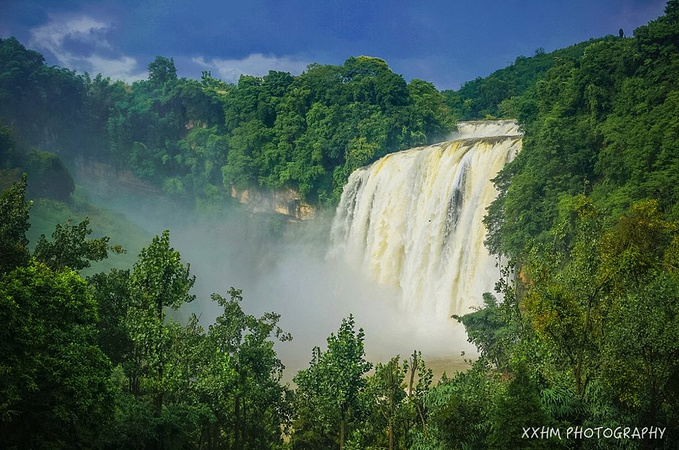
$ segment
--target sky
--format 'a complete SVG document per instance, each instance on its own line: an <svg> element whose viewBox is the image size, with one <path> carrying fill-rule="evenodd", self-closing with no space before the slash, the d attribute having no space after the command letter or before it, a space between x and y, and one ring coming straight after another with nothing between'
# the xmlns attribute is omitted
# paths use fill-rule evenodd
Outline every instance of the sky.
<svg viewBox="0 0 679 450"><path fill-rule="evenodd" d="M24 46L44 54L47 64L132 82L148 77L147 66L156 56L173 57L180 77L199 78L204 70L227 82L236 82L241 74L264 76L272 69L298 75L311 63L341 65L348 57L365 55L384 59L393 71L409 81L416 78L434 83L439 90L457 89L464 83L510 65L519 56L532 56L538 48L550 51L590 39L624 31L628 37L636 29L663 14L666 0L363 0L12 0L0 0L0 38L15 36Z"/></svg>

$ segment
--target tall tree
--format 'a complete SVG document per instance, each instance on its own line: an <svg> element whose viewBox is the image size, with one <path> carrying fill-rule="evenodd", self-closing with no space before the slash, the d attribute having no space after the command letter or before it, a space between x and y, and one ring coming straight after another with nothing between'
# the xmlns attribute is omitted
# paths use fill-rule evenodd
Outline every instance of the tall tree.
<svg viewBox="0 0 679 450"><path fill-rule="evenodd" d="M156 415L160 416L162 411L164 390L163 385L163 374L167 362L165 352L166 340L165 308L177 309L183 304L191 301L196 297L189 292L195 281L195 277L190 274L190 266L182 263L180 253L170 246L169 231L165 230L161 236L155 236L149 246L141 250L130 277L132 301L127 317L128 325L134 345L134 359L131 363L129 375L133 394L141 394L142 377L146 377L146 382L150 384L154 399Z"/></svg>
<svg viewBox="0 0 679 450"><path fill-rule="evenodd" d="M162 86L168 82L177 79L177 72L173 58L169 58L158 56L148 65L149 81L158 86Z"/></svg>
<svg viewBox="0 0 679 450"><path fill-rule="evenodd" d="M212 297L224 311L209 328L205 343L210 355L199 390L217 420L216 424L207 431L211 435L221 435L229 448L250 450L272 448L282 443L281 434L288 424L287 389L280 385L283 366L273 347L274 340L286 341L292 338L277 326L280 316L270 312L258 318L245 313L241 308L242 292L231 287L228 299L214 293Z"/></svg>
<svg viewBox="0 0 679 450"><path fill-rule="evenodd" d="M403 382L406 371L400 364L400 357L396 356L385 364L378 363L375 367L375 373L368 380L366 390L370 392L370 396L374 403L370 405L372 410L374 408L381 417L386 425L387 446L389 450L395 450L397 443L397 413L406 395Z"/></svg>
<svg viewBox="0 0 679 450"><path fill-rule="evenodd" d="M25 178L3 193L0 203L1 220L0 237L3 267L0 273L0 424L0 445L4 448L83 448L100 445L99 433L107 427L112 417L112 403L109 360L97 345L97 306L87 287L86 281L70 269L63 266L51 268L31 257L26 250L29 206L24 197L26 182Z"/></svg>
<svg viewBox="0 0 679 450"><path fill-rule="evenodd" d="M365 360L364 341L364 333L361 328L356 333L354 317L351 315L343 320L337 334L331 334L327 340L327 349L324 353L316 347L313 351L313 357L309 368L299 372L293 381L299 386L296 394L298 402L309 402L318 408L305 409L304 412L312 414L316 419L309 417L300 417L299 423L308 423L314 420L321 422L322 429L329 433L335 443L342 450L348 437L349 428L360 415L358 397L366 382L364 375L373 365Z"/></svg>

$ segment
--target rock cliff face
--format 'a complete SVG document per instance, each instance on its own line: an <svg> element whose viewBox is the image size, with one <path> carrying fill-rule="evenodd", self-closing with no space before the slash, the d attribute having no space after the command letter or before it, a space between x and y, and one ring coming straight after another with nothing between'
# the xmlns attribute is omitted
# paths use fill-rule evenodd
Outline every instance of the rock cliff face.
<svg viewBox="0 0 679 450"><path fill-rule="evenodd" d="M316 213L316 208L301 200L299 193L292 189L288 189L277 191L263 191L250 189L240 190L232 187L231 192L231 196L236 199L246 208L250 211L256 213L270 213L272 212L285 215L297 220L305 220L312 219Z"/></svg>

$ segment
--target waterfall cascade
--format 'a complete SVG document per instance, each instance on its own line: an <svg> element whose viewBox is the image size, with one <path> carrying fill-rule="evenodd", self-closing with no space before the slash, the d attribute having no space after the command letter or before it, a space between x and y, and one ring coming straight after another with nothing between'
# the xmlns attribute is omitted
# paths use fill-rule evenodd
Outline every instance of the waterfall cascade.
<svg viewBox="0 0 679 450"><path fill-rule="evenodd" d="M452 140L438 144L389 154L371 165L358 169L352 173L345 188L333 222L331 255L344 257L351 266L358 267L379 282L394 286L400 290L403 305L410 313L429 316L442 317L469 312L469 307L482 305L482 294L492 290L500 275L497 262L484 247L485 229L482 220L488 206L497 195L491 180L521 149L521 134L514 120L461 122Z"/></svg>

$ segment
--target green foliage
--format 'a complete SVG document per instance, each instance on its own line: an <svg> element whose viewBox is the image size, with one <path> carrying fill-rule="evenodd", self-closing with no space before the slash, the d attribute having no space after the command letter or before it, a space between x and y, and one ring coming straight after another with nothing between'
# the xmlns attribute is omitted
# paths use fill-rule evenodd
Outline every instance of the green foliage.
<svg viewBox="0 0 679 450"><path fill-rule="evenodd" d="M380 58L354 57L339 66L311 65L299 76L273 71L263 77L244 76L233 86L204 73L201 80L178 79L172 58L157 57L149 66L149 79L130 85L44 65L43 57L12 38L0 40L0 118L13 129L0 128L0 165L4 182L23 164L43 194L69 198L73 185L63 163L92 158L128 170L177 199L220 202L234 187L296 188L305 199L322 203L335 202L351 171L388 153L441 138L452 129L452 118L516 117L524 130L523 151L494 179L500 194L487 212L488 246L492 253L509 257L511 264L496 289L500 297L485 295L483 308L458 318L481 354L469 369L432 387L432 375L417 352L404 362L397 357L374 368L365 358L362 329L356 332L352 315L328 338L327 349L313 348L310 365L295 376L296 392L281 385L282 365L274 350L274 340L288 340L273 312L257 318L241 310L242 292L232 288L228 298L212 295L223 312L206 331L194 315L182 324L168 318L165 311L192 300L193 276L169 242L169 231L155 237L131 269L93 275L86 281L74 272L107 254L107 238L89 239L88 222L57 227L51 243L42 236L32 258L27 248L28 210L25 178L0 198L0 446L4 448L282 448L287 433L290 448L510 448L552 446L604 448L608 442L522 441L524 426L664 426L668 433L663 441L638 443L645 447L675 448L679 441L678 318L679 266L679 84L679 6L670 0L662 17L635 31L634 37L610 36L549 53L541 51L485 78L466 83L459 91L441 93L422 79L406 82Z"/></svg>
<svg viewBox="0 0 679 450"><path fill-rule="evenodd" d="M16 153L15 155L16 145L15 140L11 128L8 127L0 122L0 170L14 167L15 165ZM5 188L1 184L0 187Z"/></svg>
<svg viewBox="0 0 679 450"><path fill-rule="evenodd" d="M464 83L458 91L443 91L446 101L452 110L456 120L465 120L506 117L519 119L523 119L527 111L522 108L516 108L517 102L531 95L537 82L543 78L550 69L568 60L579 57L583 52L586 46L595 41L589 41L549 53L538 51L531 57L520 56L509 66L499 70L485 78L480 78ZM510 101L514 107L509 107Z"/></svg>
<svg viewBox="0 0 679 450"><path fill-rule="evenodd" d="M90 448L98 445L100 433L107 427L112 417L112 398L109 377L111 364L98 346L96 333L97 315L96 305L87 289L86 282L70 269L57 272L34 260L26 266L4 274L0 280L0 321L3 325L0 337L0 427L2 431L0 439L3 448Z"/></svg>
<svg viewBox="0 0 679 450"><path fill-rule="evenodd" d="M173 58L168 59L158 55L148 66L149 77L149 81L155 85L161 86L169 82L177 79L177 74Z"/></svg>
<svg viewBox="0 0 679 450"><path fill-rule="evenodd" d="M517 332L516 323L513 319L516 304L510 300L510 295L506 292L504 301L498 305L497 299L491 293L484 293L484 306L477 311L461 316L452 316L465 326L469 342L473 343L486 359L491 362L500 370L505 370L509 369L510 355L509 348L514 344Z"/></svg>
<svg viewBox="0 0 679 450"><path fill-rule="evenodd" d="M457 374L453 379L443 378L438 385L429 392L425 399L425 405L429 411L428 434L421 436L415 448L438 448L442 449L453 448L487 448L486 440L491 428L490 416L498 387L493 373L489 371L489 367L484 359L478 359L469 370Z"/></svg>
<svg viewBox="0 0 679 450"><path fill-rule="evenodd" d="M363 330L355 331L353 315L343 320L337 334L331 334L327 340L327 349L324 353L317 347L312 350L312 358L309 368L302 370L293 378L298 387L296 398L298 419L293 423L294 433L291 440L294 448L305 448L331 442L343 448L350 433L360 417L359 402L359 394L367 382L363 376L373 365L364 359Z"/></svg>
<svg viewBox="0 0 679 450"><path fill-rule="evenodd" d="M93 296L98 306L98 312L100 320L98 328L99 333L98 341L101 348L114 365L122 364L129 356L132 349L133 343L126 327L126 319L130 305L130 270L119 270L113 269L108 273L99 273L88 278L88 283Z"/></svg>
<svg viewBox="0 0 679 450"><path fill-rule="evenodd" d="M491 206L486 221L490 233L487 243L493 253L508 255L517 266L519 314L493 325L478 319L497 317L498 307L492 304L465 318L471 340L483 343L482 352L493 356L495 330L509 330L515 341L502 353L536 371L544 424L650 423L668 425L668 438L657 445L672 449L678 433L674 425L677 395L674 366L676 323L675 305L677 213L676 147L678 91L676 78L679 28L674 2L667 2L666 15L635 31L635 38L608 38L587 43L582 53L556 61L541 80L523 94L504 101L502 108L517 114L525 131L523 151L495 179L501 195Z"/></svg>
<svg viewBox="0 0 679 450"><path fill-rule="evenodd" d="M214 294L213 299L225 310L209 328L206 343L212 363L204 367L204 382L200 383L200 391L211 412L218 419L211 432L220 432L234 448L252 449L271 448L281 444L281 431L287 427L289 411L286 398L289 392L280 383L283 367L274 350L272 338L285 342L293 337L282 331L277 325L280 315L273 313L266 313L260 319L244 313L239 305L242 300L241 291L231 288L229 292L230 300Z"/></svg>
<svg viewBox="0 0 679 450"><path fill-rule="evenodd" d="M280 315L268 313L259 318L244 313L240 306L241 292L232 288L229 292L230 300L214 293L211 299L224 309L206 333L192 314L185 325L166 318L165 308L177 308L193 299L189 292L194 280L179 254L169 245L169 235L166 231L141 252L132 272L113 270L107 274L97 274L89 279L102 319L98 336L101 347L118 367L114 372L116 416L114 425L106 439L111 448L132 448L155 446L166 448L236 448L249 449L278 448L282 443L281 435L288 422L287 389L280 384L283 367L274 350L273 339L284 341L292 338L277 326Z"/></svg>
<svg viewBox="0 0 679 450"><path fill-rule="evenodd" d="M538 388L528 374L528 368L522 364L514 371L514 376L507 386L505 394L499 397L492 411L491 422L492 420L491 432L488 437L489 448L496 449L545 448L553 448L554 444L546 440L536 442L527 440L523 436L524 428L545 426L546 421L541 409L540 396Z"/></svg>
<svg viewBox="0 0 679 450"><path fill-rule="evenodd" d="M229 85L204 72L200 80L178 78L173 59L159 56L148 65L149 78L129 85L102 77L78 76L65 70L45 66L41 55L26 49L14 38L0 41L0 52L6 57L0 67L0 99L6 99L0 107L0 118L13 125L19 147L18 156L29 148L44 148L33 156L36 174L46 172L46 152L57 154L66 162L94 159L131 171L138 177L157 186L170 196L192 203L198 200L221 202L233 186L239 188L296 189L306 201L321 203L337 202L350 171L391 152L443 139L454 127L444 96L430 83L415 79L409 84L399 75L393 73L384 60L362 56L350 58L341 66L311 65L299 76L273 71L263 77L242 76L236 85ZM67 174L52 167L53 177L35 175L35 194L67 198L70 192ZM53 105L64 114L52 117Z"/></svg>
<svg viewBox="0 0 679 450"><path fill-rule="evenodd" d="M194 297L189 292L195 281L195 277L190 275L190 267L182 263L180 254L170 246L169 231L165 230L161 236L155 236L148 247L142 249L130 275L130 302L125 320L125 325L133 344L132 355L124 365L130 381L130 391L137 396L147 394L154 395L156 415L161 416L164 390L163 388L165 367L168 362L165 345L166 341L165 337L168 331L165 321L165 308L169 307L176 310L184 303L192 301Z"/></svg>
<svg viewBox="0 0 679 450"><path fill-rule="evenodd" d="M29 219L29 211L32 204L25 201L26 181L26 176L24 175L21 181L15 184L10 188L2 192L0 199L0 254L3 256L0 259L0 273L10 272L15 268L24 265L28 262L29 253L27 248L29 243L26 237L26 232L30 226Z"/></svg>
<svg viewBox="0 0 679 450"><path fill-rule="evenodd" d="M576 46L580 50L560 54L532 87L505 100L503 108L517 115L525 132L523 151L499 175L496 182L501 194L490 208L486 222L490 232L488 243L493 252L506 254L515 259L523 259L534 241L546 243L559 220L559 205L564 198L582 194L590 196L595 203L614 218L636 201L657 198L661 212L677 218L677 136L678 87L674 74L679 68L677 63L679 27L670 14L635 30L635 38L608 37Z"/></svg>
<svg viewBox="0 0 679 450"><path fill-rule="evenodd" d="M67 201L75 188L74 182L69 172L57 155L49 152L36 151L30 154L26 166L30 179L28 193L30 196L50 198L63 201Z"/></svg>
<svg viewBox="0 0 679 450"><path fill-rule="evenodd" d="M433 377L431 369L427 368L419 352L414 351L409 359L401 361L399 356L394 357L385 364L379 363L375 366L374 373L367 378L367 383L359 394L363 418L361 426L356 426L346 444L346 448L368 449L386 448L390 449L411 448L420 437L427 435L427 427L428 411L424 403L430 389Z"/></svg>
<svg viewBox="0 0 679 450"><path fill-rule="evenodd" d="M165 230L160 236L155 236L149 246L142 249L131 275L131 281L135 289L135 306L149 311L162 322L164 318L163 307L169 307L177 310L183 303L192 301L195 297L188 293L195 282L195 276L190 276L190 265L182 263L180 254L170 246L169 230Z"/></svg>
<svg viewBox="0 0 679 450"><path fill-rule="evenodd" d="M79 147L82 143L83 135L75 124L81 123L82 115L82 104L86 95L86 91L83 79L70 70L44 65L44 58L38 53L27 49L12 37L0 40L0 116L3 123L12 124L15 137L20 147L25 149L40 148L61 154Z"/></svg>
<svg viewBox="0 0 679 450"><path fill-rule="evenodd" d="M376 423L381 425L376 431L378 442L393 450L399 439L398 433L402 428L399 423L400 410L406 395L403 381L406 370L400 364L400 357L396 356L385 364L378 363L375 367L375 372L368 380L364 394L371 404L365 406L368 411L372 410L374 416L367 423ZM368 427L364 426L364 430Z"/></svg>
<svg viewBox="0 0 679 450"><path fill-rule="evenodd" d="M520 315L507 316L516 340L506 350L514 368L526 364L536 375L537 384L519 397L527 401L539 394L543 425L559 424L563 427L603 423L620 424L631 421L668 426L668 439L662 443L663 448L672 448L676 439L675 414L678 388L674 380L677 369L672 355L676 355L676 265L679 223L663 218L656 200L636 202L614 224L607 224L605 211L596 208L590 198L581 195L562 201L559 222L549 233L553 243L533 246L522 267L523 291L520 298ZM479 313L464 317L472 339L493 343L486 333L475 334L485 329L475 320ZM508 434L502 431L498 436L499 447L507 447ZM493 317L498 306L489 303L486 315ZM500 396L501 411L516 403L506 403ZM481 351L492 355L486 348L494 349L487 344ZM508 423L509 419L497 419L492 422Z"/></svg>
<svg viewBox="0 0 679 450"><path fill-rule="evenodd" d="M34 251L34 257L54 270L63 270L66 266L74 270L80 270L91 266L90 261L100 261L108 257L108 236L96 239L88 239L87 236L91 234L92 230L88 228L89 224L89 217L76 225L71 225L70 221L63 226L58 223L52 236L53 242L48 242L44 235L41 235ZM115 251L122 252L121 247L116 247Z"/></svg>
<svg viewBox="0 0 679 450"><path fill-rule="evenodd" d="M679 368L676 358L679 349L677 337L679 328L678 315L679 300L677 294L679 287L676 279L665 275L657 277L642 287L625 295L618 300L610 315L611 324L603 346L602 377L606 387L610 388L627 412L639 422L655 423L672 425L677 419L676 407L679 390L676 379Z"/></svg>

